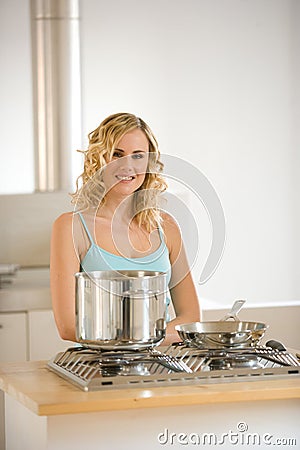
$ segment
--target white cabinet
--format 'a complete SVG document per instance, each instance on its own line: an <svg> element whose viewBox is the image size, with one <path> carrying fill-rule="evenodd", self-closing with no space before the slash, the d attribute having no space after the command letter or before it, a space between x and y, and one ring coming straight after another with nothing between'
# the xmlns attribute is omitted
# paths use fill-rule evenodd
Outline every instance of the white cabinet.
<svg viewBox="0 0 300 450"><path fill-rule="evenodd" d="M59 336L56 326L52 310L42 310L38 311L28 311L28 326L29 360L47 360L56 355L60 351L64 350L71 345L74 345L74 343L62 340Z"/></svg>
<svg viewBox="0 0 300 450"><path fill-rule="evenodd" d="M39 311L0 313L0 362L14 362L30 360L47 360L54 356L61 351L73 344L60 338L57 331L52 310L43 310ZM0 449L5 448L4 397L2 390L0 391Z"/></svg>
<svg viewBox="0 0 300 450"><path fill-rule="evenodd" d="M28 355L27 348L27 314L24 312L19 312L17 313L0 313L0 362L14 362L27 360ZM4 432L5 428L4 417L4 395L2 391L0 391L0 449L5 448L5 441Z"/></svg>
<svg viewBox="0 0 300 450"><path fill-rule="evenodd" d="M27 334L27 314L24 312L20 312L16 313L0 313L0 362L7 362L24 361L28 359Z"/></svg>
<svg viewBox="0 0 300 450"><path fill-rule="evenodd" d="M22 312L0 313L0 362L11 362L31 360L47 360L54 356L59 352L74 344L74 343L62 340L59 336L56 326L52 310L36 310L34 311Z"/></svg>

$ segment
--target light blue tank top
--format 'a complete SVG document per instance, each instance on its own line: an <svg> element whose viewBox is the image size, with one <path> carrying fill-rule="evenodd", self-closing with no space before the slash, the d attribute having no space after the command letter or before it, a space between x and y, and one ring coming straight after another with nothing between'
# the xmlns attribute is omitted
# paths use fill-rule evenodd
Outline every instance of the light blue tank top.
<svg viewBox="0 0 300 450"><path fill-rule="evenodd" d="M155 271L163 272L167 274L167 283L169 284L171 276L171 266L168 249L165 243L162 231L159 229L161 243L158 249L145 257L131 258L124 257L113 254L103 249L96 244L81 213L78 214L91 244L85 256L81 262L81 270L88 272L94 271L119 270L132 270ZM169 322L170 316L167 310L166 313L166 321ZM170 302L170 298L168 294L167 299L167 309Z"/></svg>
<svg viewBox="0 0 300 450"><path fill-rule="evenodd" d="M103 249L96 244L81 213L79 213L79 216L90 242L90 246L86 254L81 263L82 270L89 272L91 271L122 270L131 270L158 271L167 273L167 281L169 285L171 274L171 267L168 249L165 243L162 231L159 228L159 232L161 241L159 248L152 253L144 257L129 258L113 254Z"/></svg>

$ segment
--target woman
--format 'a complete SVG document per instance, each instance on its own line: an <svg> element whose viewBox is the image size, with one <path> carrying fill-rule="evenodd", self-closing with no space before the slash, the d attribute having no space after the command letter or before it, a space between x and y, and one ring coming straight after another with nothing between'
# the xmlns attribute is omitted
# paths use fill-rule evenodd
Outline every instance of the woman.
<svg viewBox="0 0 300 450"><path fill-rule="evenodd" d="M158 203L160 195L167 187L161 175L162 165L156 140L147 124L139 118L131 114L120 113L107 117L97 129L89 134L89 147L85 154L84 170L79 179L82 183L73 196L75 212L63 214L54 222L51 243L51 289L54 315L60 336L64 339L75 341L75 273L81 270L89 271L102 270L150 270L167 272L171 297L176 317L167 324L167 333L164 345L180 340L174 325L200 320L199 304L182 243L180 231L174 219L166 213L162 213Z"/></svg>

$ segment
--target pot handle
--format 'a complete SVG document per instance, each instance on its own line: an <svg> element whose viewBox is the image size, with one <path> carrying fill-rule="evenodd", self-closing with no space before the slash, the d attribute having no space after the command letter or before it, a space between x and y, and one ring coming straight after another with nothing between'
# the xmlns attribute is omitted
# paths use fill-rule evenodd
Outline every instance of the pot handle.
<svg viewBox="0 0 300 450"><path fill-rule="evenodd" d="M233 305L231 309L220 321L225 321L231 319L232 319L235 321L240 321L240 320L237 315L243 306L245 302L245 300L236 300Z"/></svg>

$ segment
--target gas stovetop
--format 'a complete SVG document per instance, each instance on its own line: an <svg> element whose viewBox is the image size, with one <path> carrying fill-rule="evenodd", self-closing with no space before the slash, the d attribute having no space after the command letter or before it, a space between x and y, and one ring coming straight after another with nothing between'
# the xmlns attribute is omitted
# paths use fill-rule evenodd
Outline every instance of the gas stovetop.
<svg viewBox="0 0 300 450"><path fill-rule="evenodd" d="M287 351L284 347L274 348L267 346L261 346L239 349L234 348L226 349L200 349L181 343L170 345L162 351L155 349L127 351L104 351L92 349L85 347L72 347L54 357L48 364L48 368L85 391L92 391L104 389L123 388L145 388L150 387L232 382L255 380L263 380L274 378L300 377L300 362L294 354Z"/></svg>

